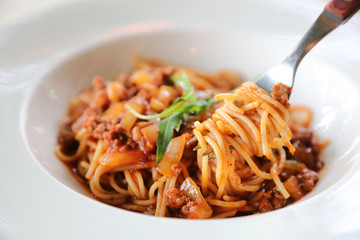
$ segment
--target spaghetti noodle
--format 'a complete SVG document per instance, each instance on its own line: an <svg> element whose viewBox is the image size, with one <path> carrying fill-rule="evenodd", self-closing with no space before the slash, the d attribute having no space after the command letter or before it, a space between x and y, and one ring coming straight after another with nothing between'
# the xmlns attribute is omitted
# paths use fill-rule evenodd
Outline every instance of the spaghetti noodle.
<svg viewBox="0 0 360 240"><path fill-rule="evenodd" d="M191 85L172 80L181 73L181 69L154 61L142 62L138 61L130 74L122 74L112 81L106 81L100 77L95 77L91 88L82 92L70 100L68 113L60 130L55 153L58 158L72 168L75 175L91 192L96 199L121 208L157 216L196 218L220 218L253 214L281 208L299 199L312 190L318 180L317 172L322 168L321 152L322 146L309 128L312 113L305 107L288 108L286 91L280 97L276 94L285 91L276 91L272 96L251 82L245 82L232 93L226 93L240 84L240 79L235 73L223 72L213 75L208 75L190 68L182 68ZM159 139L166 148L160 161L156 161L160 146ZM172 136L167 143L163 138L170 130ZM203 101L214 97L217 101ZM195 96L190 96L193 88ZM283 90L285 86L277 86ZM153 118L140 116L156 116ZM297 113L294 120L293 113Z"/></svg>

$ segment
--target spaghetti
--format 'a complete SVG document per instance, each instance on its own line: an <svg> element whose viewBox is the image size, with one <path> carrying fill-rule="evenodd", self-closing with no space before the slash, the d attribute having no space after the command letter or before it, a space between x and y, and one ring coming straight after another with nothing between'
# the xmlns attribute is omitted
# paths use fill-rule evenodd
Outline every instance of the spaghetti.
<svg viewBox="0 0 360 240"><path fill-rule="evenodd" d="M71 167L75 175L91 192L95 198L105 203L129 210L157 216L192 218L221 218L246 215L274 210L285 206L299 199L312 190L318 180L317 172L322 168L321 151L323 147L308 127L311 121L311 112L305 107L288 108L286 86L277 86L282 91L276 91L272 96L251 82L245 82L232 93L226 93L240 84L240 79L235 73L223 72L213 75L208 75L190 68L182 68L189 79L189 85L172 80L181 73L181 69L154 61L141 62L137 61L131 74L122 74L112 81L106 81L100 77L95 77L91 88L82 92L70 100L68 112L59 133L58 144L55 149L56 156ZM160 146L159 139L166 148L160 162L156 161ZM172 136L168 143L161 138L170 132ZM213 98L219 101L203 101ZM192 88L195 96L190 96ZM140 116L156 116L153 118Z"/></svg>

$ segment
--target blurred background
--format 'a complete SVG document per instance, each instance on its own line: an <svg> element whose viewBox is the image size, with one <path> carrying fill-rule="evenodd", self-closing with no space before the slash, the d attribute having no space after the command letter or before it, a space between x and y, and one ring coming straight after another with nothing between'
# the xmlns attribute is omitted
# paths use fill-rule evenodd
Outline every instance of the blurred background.
<svg viewBox="0 0 360 240"><path fill-rule="evenodd" d="M80 1L78 0L0 0L0 26L13 22L22 17L30 13L35 12L41 11L48 8L55 7L53 6Z"/></svg>

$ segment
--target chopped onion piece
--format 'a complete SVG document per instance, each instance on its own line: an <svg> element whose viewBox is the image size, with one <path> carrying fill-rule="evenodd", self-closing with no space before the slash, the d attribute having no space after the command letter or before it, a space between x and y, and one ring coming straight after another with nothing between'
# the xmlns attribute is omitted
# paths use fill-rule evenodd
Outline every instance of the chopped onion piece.
<svg viewBox="0 0 360 240"><path fill-rule="evenodd" d="M124 98L126 95L126 89L122 82L113 81L108 84L106 89L109 100L113 102L117 102Z"/></svg>
<svg viewBox="0 0 360 240"><path fill-rule="evenodd" d="M145 154L139 149L133 149L135 150L120 151L122 152L116 151L108 152L103 155L99 158L98 163L101 165L105 165L109 167L115 167L120 168L118 167L132 166L135 168L133 169L148 168L149 164L153 166L154 165L154 161L150 160L147 159Z"/></svg>
<svg viewBox="0 0 360 240"><path fill-rule="evenodd" d="M159 134L158 125L159 124L152 124L150 125L145 127L141 129L141 132L144 137L148 143L149 142L152 146L155 146L157 142L158 132Z"/></svg>
<svg viewBox="0 0 360 240"><path fill-rule="evenodd" d="M151 108L158 111L163 111L165 108L164 104L157 99L158 98L153 97L152 99L151 97L150 106Z"/></svg>
<svg viewBox="0 0 360 240"><path fill-rule="evenodd" d="M124 102L118 102L113 104L102 114L104 115L100 118L103 120L109 120L115 118L119 116L119 114L123 114L126 110Z"/></svg>
<svg viewBox="0 0 360 240"><path fill-rule="evenodd" d="M137 117L128 110L127 109L126 113L120 123L120 126L125 130L129 132L137 120ZM141 114L143 111L145 107L145 105L134 101L128 104L137 112Z"/></svg>
<svg viewBox="0 0 360 240"><path fill-rule="evenodd" d="M285 181L284 186L290 195L292 197L296 200L298 200L303 197L304 194L299 185L297 178L295 176L291 176L290 178Z"/></svg>
<svg viewBox="0 0 360 240"><path fill-rule="evenodd" d="M148 83L152 81L151 80L148 75L143 72L139 71L139 72L134 74L131 78L134 83L138 85L140 85L144 83Z"/></svg>
<svg viewBox="0 0 360 240"><path fill-rule="evenodd" d="M199 188L193 180L189 177L187 177L180 187L180 191L185 195L198 204L196 210L196 212L188 216L190 218L198 218L200 219L207 218L211 217L212 213L213 212L211 208L204 198Z"/></svg>
<svg viewBox="0 0 360 240"><path fill-rule="evenodd" d="M172 139L168 145L165 153L164 156L161 161L158 165L158 171L162 174L170 178L171 176L172 178L173 174L171 167L173 165L179 163L181 158L183 154L186 141L186 137L185 135L181 135Z"/></svg>
<svg viewBox="0 0 360 240"><path fill-rule="evenodd" d="M160 88L158 96L158 100L163 104L166 106L169 106L170 103L172 99L173 99L177 96L175 96L175 92L174 88L170 86L162 85Z"/></svg>

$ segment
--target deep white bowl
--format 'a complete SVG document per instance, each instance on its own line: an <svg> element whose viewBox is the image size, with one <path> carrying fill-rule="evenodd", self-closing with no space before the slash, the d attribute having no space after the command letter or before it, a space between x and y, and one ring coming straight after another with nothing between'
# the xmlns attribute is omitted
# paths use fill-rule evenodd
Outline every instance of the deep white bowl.
<svg viewBox="0 0 360 240"><path fill-rule="evenodd" d="M222 69L237 70L248 81L282 60L291 50L325 5L324 1L267 1L263 0L249 1L182 1L172 2L160 1L115 1L78 3L57 8L23 20L0 30L0 107L1 111L0 140L0 191L5 194L0 196L0 239L59 239L131 238L143 239L147 237L164 239L201 238L215 239L228 237L233 238L329 239L333 238L356 239L360 236L360 130L358 109L360 101L360 65L359 61L360 51L360 19L358 15L321 42L306 58L299 68L291 103L309 105L314 111L313 127L321 139L331 141L325 152L325 166L318 184L314 190L300 201L283 209L263 214L244 217L218 220L189 220L151 217L108 206L91 198L53 153L58 128L67 107L68 99L90 83L94 74L110 78L121 72L129 70L131 54L137 53L144 57L158 58L175 64L188 65L210 72Z"/></svg>

